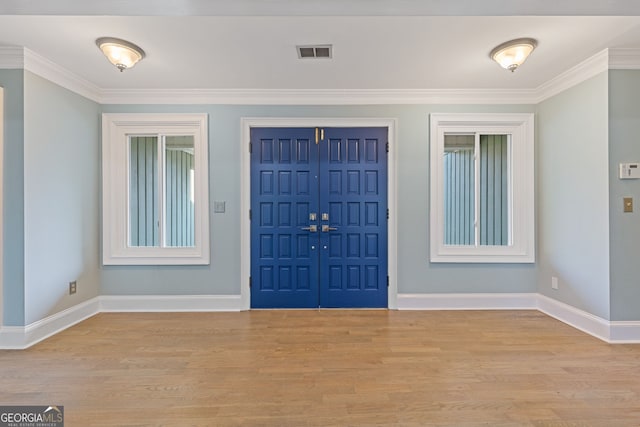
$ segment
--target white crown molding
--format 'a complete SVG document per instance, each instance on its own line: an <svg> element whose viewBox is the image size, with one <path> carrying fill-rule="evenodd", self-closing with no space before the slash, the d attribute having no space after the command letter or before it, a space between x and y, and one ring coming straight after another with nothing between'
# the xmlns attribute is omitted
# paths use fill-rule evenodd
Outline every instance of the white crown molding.
<svg viewBox="0 0 640 427"><path fill-rule="evenodd" d="M24 68L24 54L25 48L21 47L7 46L0 46L0 69L20 69Z"/></svg>
<svg viewBox="0 0 640 427"><path fill-rule="evenodd" d="M281 89L195 89L173 90L169 89L125 90L102 90L99 102L103 104L216 104L239 105L364 105L417 104L530 104L537 98L534 90L480 89L443 89L433 90L423 89L419 90L407 89L310 89L303 90Z"/></svg>
<svg viewBox="0 0 640 427"><path fill-rule="evenodd" d="M636 70L640 69L640 48L614 48L609 50L609 69L624 70Z"/></svg>
<svg viewBox="0 0 640 427"><path fill-rule="evenodd" d="M95 85L87 81L68 70L26 48L24 50L24 69L91 100L99 102L101 90Z"/></svg>
<svg viewBox="0 0 640 427"><path fill-rule="evenodd" d="M611 48L603 50L540 86L536 90L537 94L537 98L534 103L539 103L553 96L608 70L640 70L640 48Z"/></svg>
<svg viewBox="0 0 640 427"><path fill-rule="evenodd" d="M0 69L23 69L39 76L80 95L96 102L99 102L101 92L100 88L76 75L70 71L24 47L0 46Z"/></svg>
<svg viewBox="0 0 640 427"><path fill-rule="evenodd" d="M591 57L573 67L547 82L539 86L536 90L537 94L537 98L534 103L539 103L545 100L593 77L602 72L607 71L609 64L609 55L607 50L604 50Z"/></svg>
<svg viewBox="0 0 640 427"><path fill-rule="evenodd" d="M159 105L163 104L224 105L367 105L464 104L537 104L594 76L609 69L640 69L640 49L605 49L538 87L530 89L303 89L299 90L285 89L103 89L24 47L0 47L0 69L16 69L23 68L100 104L140 104Z"/></svg>

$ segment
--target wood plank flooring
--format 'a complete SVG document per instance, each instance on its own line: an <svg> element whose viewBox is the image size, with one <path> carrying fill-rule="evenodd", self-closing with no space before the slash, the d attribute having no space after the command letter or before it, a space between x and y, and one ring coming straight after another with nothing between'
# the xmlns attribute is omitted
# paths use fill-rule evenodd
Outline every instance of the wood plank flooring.
<svg viewBox="0 0 640 427"><path fill-rule="evenodd" d="M321 311L257 311L234 313L102 313L25 351L0 351L0 404L41 405L59 404L65 407L66 426L495 426L640 426L640 345L609 345L536 311L438 311L434 312L325 310Z"/></svg>

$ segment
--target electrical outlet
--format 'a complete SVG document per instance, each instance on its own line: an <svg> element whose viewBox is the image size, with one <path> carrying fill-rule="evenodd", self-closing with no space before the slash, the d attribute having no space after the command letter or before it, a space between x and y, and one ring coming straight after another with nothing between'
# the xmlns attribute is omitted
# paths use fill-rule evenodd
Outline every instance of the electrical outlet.
<svg viewBox="0 0 640 427"><path fill-rule="evenodd" d="M552 276L551 281L551 285L552 289L558 290L558 278L554 276Z"/></svg>
<svg viewBox="0 0 640 427"><path fill-rule="evenodd" d="M77 291L77 282L75 281L71 281L73 282L69 282L69 295L72 295L76 293Z"/></svg>

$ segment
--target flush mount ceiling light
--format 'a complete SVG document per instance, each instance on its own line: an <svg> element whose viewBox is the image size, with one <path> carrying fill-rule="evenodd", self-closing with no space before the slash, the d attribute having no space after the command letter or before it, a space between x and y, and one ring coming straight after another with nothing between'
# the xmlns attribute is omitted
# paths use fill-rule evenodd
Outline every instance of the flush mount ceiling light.
<svg viewBox="0 0 640 427"><path fill-rule="evenodd" d="M134 66L139 61L145 57L144 51L136 45L127 41L121 39L109 37L103 37L96 40L96 44L112 64L116 66L121 72Z"/></svg>
<svg viewBox="0 0 640 427"><path fill-rule="evenodd" d="M513 72L522 64L536 47L537 45L537 41L531 38L520 38L503 43L493 49L490 54L490 57L502 67Z"/></svg>

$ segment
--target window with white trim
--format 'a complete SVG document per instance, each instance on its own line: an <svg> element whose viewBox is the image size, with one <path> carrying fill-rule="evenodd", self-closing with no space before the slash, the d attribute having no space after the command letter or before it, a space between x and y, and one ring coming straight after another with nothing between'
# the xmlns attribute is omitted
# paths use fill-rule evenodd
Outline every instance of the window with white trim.
<svg viewBox="0 0 640 427"><path fill-rule="evenodd" d="M103 180L103 264L110 265L193 265L209 264L208 159L207 114L103 114L102 126Z"/></svg>
<svg viewBox="0 0 640 427"><path fill-rule="evenodd" d="M431 176L430 209L430 258L432 262L484 263L530 263L535 261L534 180L534 114L431 114L430 133Z"/></svg>

